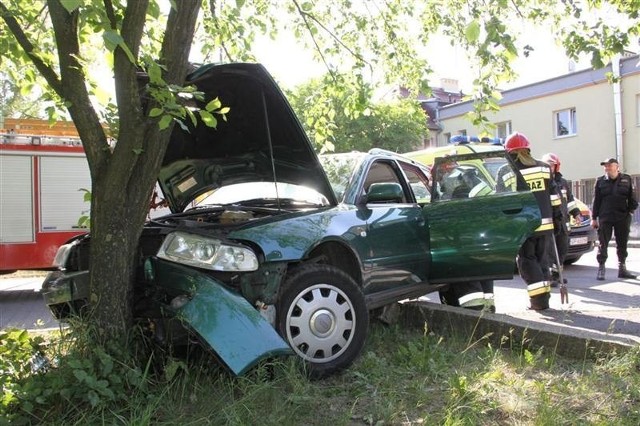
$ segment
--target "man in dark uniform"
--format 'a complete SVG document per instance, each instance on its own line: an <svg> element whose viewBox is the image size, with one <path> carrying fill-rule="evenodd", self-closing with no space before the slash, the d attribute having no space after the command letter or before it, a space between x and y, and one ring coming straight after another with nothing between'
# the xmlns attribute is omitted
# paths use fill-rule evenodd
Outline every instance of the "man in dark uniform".
<svg viewBox="0 0 640 426"><path fill-rule="evenodd" d="M635 197L632 178L628 175L620 172L617 159L609 158L600 163L603 167L605 174L596 180L592 210L592 225L598 232L599 245L597 259L599 266L597 274L597 280L605 280L605 264L608 257L607 250L612 233L615 235L618 261L618 277L633 279L637 276L627 271L625 263L627 256L627 246L630 229L632 214L638 206L638 202Z"/></svg>
<svg viewBox="0 0 640 426"><path fill-rule="evenodd" d="M552 205L559 205L559 209L555 209L559 214L554 215L554 236L560 264L558 266L552 246L549 250L552 278L551 287L557 287L559 283L559 275L560 269L564 263L568 249L570 225L570 217L571 215L578 224L582 221L580 211L573 195L571 187L560 171L561 162L558 156L553 153L547 153L541 159L551 167L552 179L555 184L557 194L552 195Z"/></svg>
<svg viewBox="0 0 640 426"><path fill-rule="evenodd" d="M535 196L539 208L541 212L541 224L523 244L520 249L517 258L517 262L520 275L527 285L527 289L530 300L530 309L537 310L549 309L550 290L550 281L551 277L547 252L553 231L553 211L551 203L551 196L556 193L551 177L551 171L549 165L533 158L530 153L530 144L525 135L516 132L510 135L505 142L505 149L523 176L529 188ZM516 181L510 165L508 164L499 169L497 181L497 191L515 190Z"/></svg>

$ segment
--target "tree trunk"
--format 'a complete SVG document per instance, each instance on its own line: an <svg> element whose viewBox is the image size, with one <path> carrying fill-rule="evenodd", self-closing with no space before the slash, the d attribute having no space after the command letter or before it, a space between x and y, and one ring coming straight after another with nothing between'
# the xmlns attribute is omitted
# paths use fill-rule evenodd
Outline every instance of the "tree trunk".
<svg viewBox="0 0 640 426"><path fill-rule="evenodd" d="M138 243L149 208L151 196L169 139L172 126L161 132L156 119L149 118L148 111L155 103L143 107L139 98L139 86L135 79L136 69L121 49L115 51L116 88L120 115L120 124L118 141L112 154L92 176L91 242L90 298L93 319L104 338L116 338L123 335L131 327L133 316L132 296L136 269L144 260L137 257ZM176 3L178 8L172 8L168 18L160 59L165 66L164 80L169 84L183 85L188 67L188 58L200 6L200 1L187 0ZM140 37L135 17L141 18L140 3L127 4L128 15L123 24L122 33L129 46Z"/></svg>

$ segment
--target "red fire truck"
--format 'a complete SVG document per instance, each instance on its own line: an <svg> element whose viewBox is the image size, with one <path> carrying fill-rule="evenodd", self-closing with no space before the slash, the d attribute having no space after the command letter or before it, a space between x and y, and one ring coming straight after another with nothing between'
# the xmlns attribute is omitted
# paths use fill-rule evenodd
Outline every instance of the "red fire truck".
<svg viewBox="0 0 640 426"><path fill-rule="evenodd" d="M91 190L91 179L84 151L75 129L60 124L54 131L48 126L36 126L35 120L10 123L6 119L4 129L0 130L0 274L22 269L50 269L58 247L70 238L87 231L77 225L80 217L88 213L89 203L84 201L84 189Z"/></svg>

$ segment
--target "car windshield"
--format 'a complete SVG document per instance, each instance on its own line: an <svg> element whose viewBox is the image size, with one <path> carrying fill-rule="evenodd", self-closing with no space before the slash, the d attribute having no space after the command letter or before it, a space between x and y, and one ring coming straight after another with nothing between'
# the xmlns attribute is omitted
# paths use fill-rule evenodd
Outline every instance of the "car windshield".
<svg viewBox="0 0 640 426"><path fill-rule="evenodd" d="M341 201L344 195L344 192L348 184L355 169L365 154L357 152L352 153L332 154L323 154L319 156L320 163L323 167L338 201Z"/></svg>
<svg viewBox="0 0 640 426"><path fill-rule="evenodd" d="M285 183L278 183L277 185L273 182L247 182L238 184L228 185L213 191L201 195L195 202L195 206L217 205L238 204L249 202L254 205L259 204L261 200L273 200L278 199L290 202L316 206L325 206L330 204L325 196L314 190L303 186Z"/></svg>

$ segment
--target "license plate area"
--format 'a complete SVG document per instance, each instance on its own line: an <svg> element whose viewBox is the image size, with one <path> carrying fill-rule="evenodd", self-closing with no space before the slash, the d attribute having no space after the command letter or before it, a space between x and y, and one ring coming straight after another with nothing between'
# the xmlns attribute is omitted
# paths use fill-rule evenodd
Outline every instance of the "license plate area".
<svg viewBox="0 0 640 426"><path fill-rule="evenodd" d="M570 243L569 241L570 246L584 245L588 244L588 237L584 236L586 237L576 237L570 238Z"/></svg>

